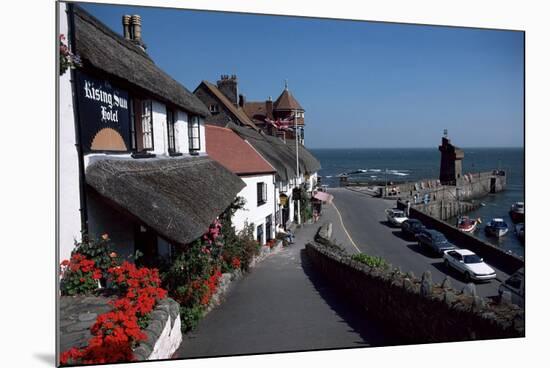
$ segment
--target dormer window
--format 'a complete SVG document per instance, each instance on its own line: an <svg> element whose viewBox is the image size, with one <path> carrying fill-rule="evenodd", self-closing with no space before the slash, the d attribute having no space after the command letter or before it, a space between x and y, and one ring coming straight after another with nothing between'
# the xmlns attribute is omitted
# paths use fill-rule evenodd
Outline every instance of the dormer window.
<svg viewBox="0 0 550 368"><path fill-rule="evenodd" d="M131 114L132 126L132 147L135 152L142 152L154 149L153 140L153 124L152 101L149 99L144 99L134 98L131 106L132 108Z"/></svg>
<svg viewBox="0 0 550 368"><path fill-rule="evenodd" d="M200 149L200 125L199 116L191 115L189 121L188 126L189 148L190 153L197 153Z"/></svg>
<svg viewBox="0 0 550 368"><path fill-rule="evenodd" d="M167 127L168 149L168 153L172 156L177 155L181 155L178 152L176 145L176 135L175 128L176 118L176 114L172 109L167 109Z"/></svg>
<svg viewBox="0 0 550 368"><path fill-rule="evenodd" d="M217 104L210 104L209 106L209 110L212 114L216 114L219 113L219 105Z"/></svg>

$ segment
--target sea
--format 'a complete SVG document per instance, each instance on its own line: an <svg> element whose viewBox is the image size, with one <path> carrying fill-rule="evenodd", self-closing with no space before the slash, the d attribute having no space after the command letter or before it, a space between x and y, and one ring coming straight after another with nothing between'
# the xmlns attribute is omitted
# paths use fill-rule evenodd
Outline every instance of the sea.
<svg viewBox="0 0 550 368"><path fill-rule="evenodd" d="M348 180L375 181L413 181L439 177L440 153L437 148L410 148L406 149L382 148L353 148L348 149L309 149L320 160L322 168L319 172L322 184L326 184L330 187L339 187L339 175L348 173ZM515 228L509 216L508 212L514 202L524 201L525 192L524 169L524 148L463 148L465 156L463 162L463 174L471 172L489 171L495 169L502 169L507 171L507 187L505 191L487 196L478 201L483 205L478 209L467 214L471 217L481 219L482 223L474 235L495 245L507 251L523 257L525 252L524 245L520 242L515 233ZM508 223L510 231L505 236L498 239L486 236L483 227L493 218L502 218Z"/></svg>

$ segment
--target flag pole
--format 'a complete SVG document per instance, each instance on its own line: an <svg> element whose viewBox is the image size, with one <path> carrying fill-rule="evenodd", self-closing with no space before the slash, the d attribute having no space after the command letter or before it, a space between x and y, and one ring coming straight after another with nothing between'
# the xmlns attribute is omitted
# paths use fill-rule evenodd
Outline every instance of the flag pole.
<svg viewBox="0 0 550 368"><path fill-rule="evenodd" d="M298 183L300 175L299 169L298 142L298 138L297 117L297 109L295 109L294 114L295 135L296 153L296 163L297 183ZM298 208L298 214L297 218L298 220L298 224L301 224L300 200L299 198L297 202ZM300 193L301 195L301 191L300 189Z"/></svg>

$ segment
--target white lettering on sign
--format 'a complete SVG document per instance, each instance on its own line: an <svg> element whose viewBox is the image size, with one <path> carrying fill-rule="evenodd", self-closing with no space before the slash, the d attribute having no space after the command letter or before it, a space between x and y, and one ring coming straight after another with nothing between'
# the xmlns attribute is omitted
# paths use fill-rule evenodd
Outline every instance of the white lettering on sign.
<svg viewBox="0 0 550 368"><path fill-rule="evenodd" d="M110 92L105 91L101 87L96 87L93 82L85 81L84 87L85 97L92 100L97 101L105 105L101 105L101 122L113 122L118 123L118 110L113 110L113 107L118 108L128 109L128 104L126 99Z"/></svg>

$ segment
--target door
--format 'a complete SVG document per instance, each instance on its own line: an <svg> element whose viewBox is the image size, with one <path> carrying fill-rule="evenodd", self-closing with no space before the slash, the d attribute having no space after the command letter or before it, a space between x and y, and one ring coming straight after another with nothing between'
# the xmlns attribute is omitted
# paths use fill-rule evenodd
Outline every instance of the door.
<svg viewBox="0 0 550 368"><path fill-rule="evenodd" d="M138 251L142 255L135 260L136 265L141 266L152 267L157 263L158 257L158 253L157 234L146 226L137 225L135 231L135 247L134 252Z"/></svg>

